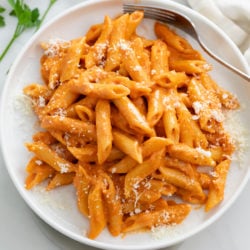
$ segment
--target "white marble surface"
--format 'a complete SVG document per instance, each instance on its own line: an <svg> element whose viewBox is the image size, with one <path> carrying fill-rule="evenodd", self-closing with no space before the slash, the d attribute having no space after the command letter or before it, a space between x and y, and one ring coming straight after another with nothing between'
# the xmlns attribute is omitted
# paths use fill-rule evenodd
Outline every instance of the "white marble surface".
<svg viewBox="0 0 250 250"><path fill-rule="evenodd" d="M7 172L1 154L0 157L0 249L5 250L17 250L21 249L28 250L77 250L81 249L90 250L96 250L94 248L83 245L68 238L57 232L36 216L24 202L15 188ZM230 209L216 222L203 231L183 242L167 249L171 250L242 250L250 249L249 227L250 223L250 181L244 190ZM0 64L0 92L2 90L8 69L18 53L32 35L34 31L28 31L17 40L5 58ZM15 19L7 17L8 26L0 29L0 51L2 51L10 36L15 24ZM58 0L45 21L47 21L63 10L82 1L79 0ZM36 1L30 0L26 2L34 6L39 6L42 12L46 6L49 0L42 0ZM8 6L5 0L0 0L0 5ZM186 0L179 0L175 2L186 3Z"/></svg>

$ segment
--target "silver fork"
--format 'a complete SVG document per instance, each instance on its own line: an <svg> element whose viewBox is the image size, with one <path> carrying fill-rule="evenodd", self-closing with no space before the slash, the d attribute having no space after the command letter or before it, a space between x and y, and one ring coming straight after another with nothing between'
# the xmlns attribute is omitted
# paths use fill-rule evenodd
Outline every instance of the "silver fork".
<svg viewBox="0 0 250 250"><path fill-rule="evenodd" d="M144 17L157 20L163 22L169 23L181 29L190 35L195 39L197 40L203 50L209 55L223 65L233 72L237 74L241 77L249 82L250 82L250 76L243 72L238 69L232 65L228 63L216 55L207 47L201 39L197 31L194 23L186 16L175 11L149 6L145 6L140 4L124 3L123 6L123 12L126 13L131 13L136 10L140 10L144 11Z"/></svg>

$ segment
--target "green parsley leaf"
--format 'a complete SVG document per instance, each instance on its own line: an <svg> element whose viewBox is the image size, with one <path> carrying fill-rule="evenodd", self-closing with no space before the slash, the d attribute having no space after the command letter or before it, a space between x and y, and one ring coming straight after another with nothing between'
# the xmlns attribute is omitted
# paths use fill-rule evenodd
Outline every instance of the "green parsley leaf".
<svg viewBox="0 0 250 250"><path fill-rule="evenodd" d="M0 61L2 60L12 45L15 40L27 29L29 28L36 27L38 23L39 17L39 13L38 9L31 10L27 4L25 4L23 0L8 0L9 4L10 4L14 11L15 12L11 12L11 14L16 16L18 20L18 22L16 26L16 28L11 39L4 50L0 56Z"/></svg>
<svg viewBox="0 0 250 250"><path fill-rule="evenodd" d="M39 29L42 22L43 22L52 6L56 3L57 0L50 0L50 2L41 19L39 24L37 26L36 30L38 30Z"/></svg>
<svg viewBox="0 0 250 250"><path fill-rule="evenodd" d="M16 18L16 14L14 9L8 14L11 16L15 16Z"/></svg>
<svg viewBox="0 0 250 250"><path fill-rule="evenodd" d="M52 5L58 0L50 0L49 4L43 15L41 19L39 19L40 15L39 10L38 8L31 9L24 1L25 0L8 0L8 2L13 9L9 14L10 16L14 16L17 18L18 22L16 26L16 28L11 39L6 47L0 56L0 63L12 45L15 40L26 30L30 28L36 27L36 30L38 30L41 24L45 18L48 12L51 9ZM1 15L0 18L0 27L5 25L4 19ZM1 10L1 5L0 7L0 12ZM1 11L4 11L4 7L3 10Z"/></svg>
<svg viewBox="0 0 250 250"><path fill-rule="evenodd" d="M0 13L3 13L5 10L5 8L1 6L0 7Z"/></svg>
<svg viewBox="0 0 250 250"><path fill-rule="evenodd" d="M5 25L5 20L3 16L1 14L0 17L0 27L4 27ZM1 6L0 7L0 13L3 13L5 10L5 8Z"/></svg>
<svg viewBox="0 0 250 250"><path fill-rule="evenodd" d="M5 22L4 17L0 15L0 27L4 27L5 26Z"/></svg>

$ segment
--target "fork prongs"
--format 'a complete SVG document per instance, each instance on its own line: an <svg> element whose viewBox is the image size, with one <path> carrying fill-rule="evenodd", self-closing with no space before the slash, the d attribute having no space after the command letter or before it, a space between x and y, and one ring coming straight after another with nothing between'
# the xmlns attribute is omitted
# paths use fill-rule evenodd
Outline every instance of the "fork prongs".
<svg viewBox="0 0 250 250"><path fill-rule="evenodd" d="M155 19L162 22L167 22L172 23L176 22L176 17L175 13L169 10L157 8L155 7L147 6L132 4L123 4L123 13L131 13L137 10L140 10L144 12L144 13L145 18Z"/></svg>
<svg viewBox="0 0 250 250"><path fill-rule="evenodd" d="M140 4L124 3L123 6L123 12L126 13L131 13L137 10L145 11L144 12L144 17L160 21L164 23L169 23L183 30L197 40L201 47L205 52L216 60L230 70L249 82L250 84L250 76L246 73L243 72L232 65L228 63L214 53L204 44L196 30L195 25L190 18L177 11L173 11L159 8L151 6L145 6Z"/></svg>

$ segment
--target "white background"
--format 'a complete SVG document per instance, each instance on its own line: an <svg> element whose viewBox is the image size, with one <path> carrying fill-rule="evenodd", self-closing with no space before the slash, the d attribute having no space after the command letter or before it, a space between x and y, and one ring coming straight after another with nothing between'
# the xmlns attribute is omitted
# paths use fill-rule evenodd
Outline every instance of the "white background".
<svg viewBox="0 0 250 250"><path fill-rule="evenodd" d="M95 248L89 247L76 242L64 236L53 229L37 217L24 202L15 188L7 172L1 154L0 157L0 250L59 250L59 249L66 250L94 250ZM177 245L166 249L173 250L245 250L250 249L249 224L250 226L250 181L247 186L233 205L219 220L208 227L208 228L187 240ZM0 64L0 93L4 84L7 72L17 55L24 45L32 35L34 31L30 30L22 35L15 43L5 58ZM0 51L2 51L10 38L15 27L16 20L11 17L5 14L7 26L0 29ZM64 10L82 1L78 0L58 0L49 13L47 17L46 22ZM27 3L34 7L38 6L42 14L49 1L47 0L28 0ZM0 5L10 9L6 0L0 0ZM178 0L177 2L186 4L186 0Z"/></svg>

